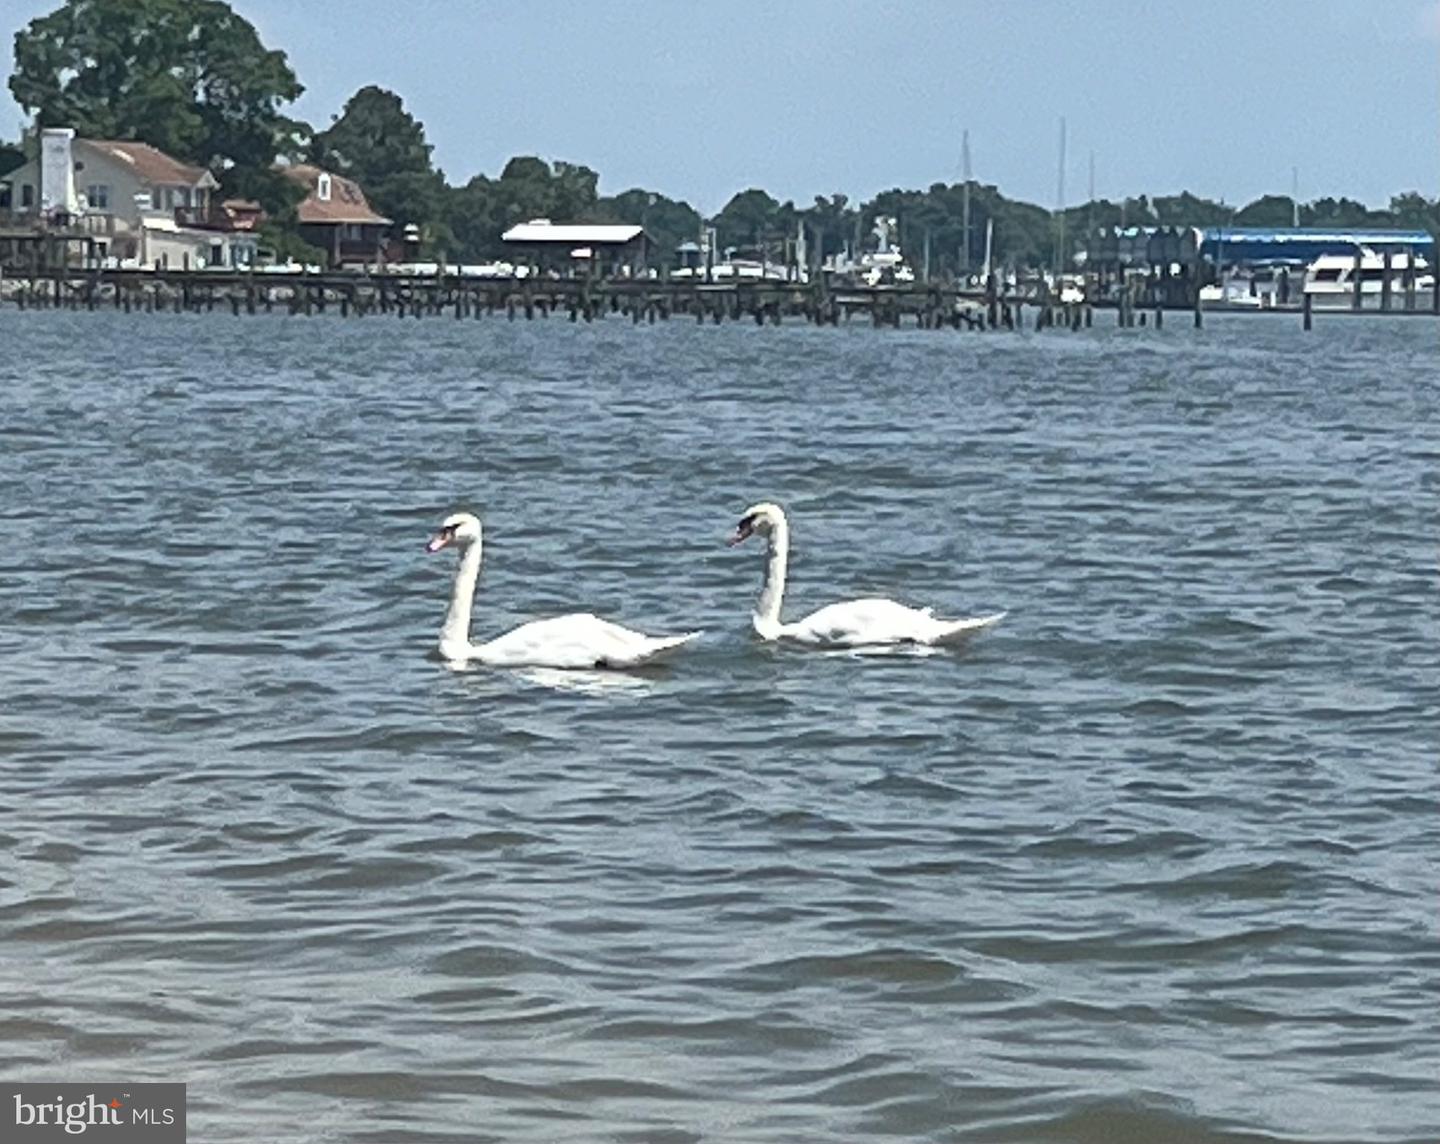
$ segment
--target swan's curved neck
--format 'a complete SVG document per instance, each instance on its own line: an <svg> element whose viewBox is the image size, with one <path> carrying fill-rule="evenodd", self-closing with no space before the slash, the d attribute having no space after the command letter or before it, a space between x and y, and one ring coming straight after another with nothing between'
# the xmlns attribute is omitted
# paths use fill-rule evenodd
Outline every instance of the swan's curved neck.
<svg viewBox="0 0 1440 1144"><path fill-rule="evenodd" d="M757 633L766 638L774 638L781 628L780 616L787 573L789 543L787 522L782 518L773 521L768 540L768 552L764 583L753 617L753 625Z"/></svg>
<svg viewBox="0 0 1440 1144"><path fill-rule="evenodd" d="M448 659L464 659L471 650L469 635L473 602L481 561L482 542L478 538L463 550L456 570L450 603L439 638L439 652Z"/></svg>

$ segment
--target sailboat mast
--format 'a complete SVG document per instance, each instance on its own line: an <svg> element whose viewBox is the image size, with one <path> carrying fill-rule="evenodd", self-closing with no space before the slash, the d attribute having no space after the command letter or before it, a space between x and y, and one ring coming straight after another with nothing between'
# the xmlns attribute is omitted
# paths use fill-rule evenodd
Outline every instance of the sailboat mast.
<svg viewBox="0 0 1440 1144"><path fill-rule="evenodd" d="M1093 253L1095 238L1094 211L1096 198L1095 187L1095 154L1092 148L1089 153L1088 177L1087 223L1086 221L1087 234L1086 249ZM1089 257L1087 254L1087 270L1090 266Z"/></svg>
<svg viewBox="0 0 1440 1144"><path fill-rule="evenodd" d="M963 243L961 263L961 273L969 273L971 258L971 160L968 128L962 132L962 169L963 175L962 198L962 223Z"/></svg>
<svg viewBox="0 0 1440 1144"><path fill-rule="evenodd" d="M1060 120L1059 154L1057 188L1057 206L1058 228L1055 268L1057 276L1063 272L1065 252L1065 173L1067 134L1066 118L1062 116Z"/></svg>

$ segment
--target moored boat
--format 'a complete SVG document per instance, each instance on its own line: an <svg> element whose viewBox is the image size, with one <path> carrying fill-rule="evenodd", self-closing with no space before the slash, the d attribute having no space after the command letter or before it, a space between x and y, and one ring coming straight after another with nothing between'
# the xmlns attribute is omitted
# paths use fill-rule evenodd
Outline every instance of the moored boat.
<svg viewBox="0 0 1440 1144"><path fill-rule="evenodd" d="M1412 273L1408 251L1397 251L1391 255L1388 268L1384 257L1366 246L1361 250L1358 262L1359 273L1360 309L1380 309L1386 292L1387 273L1391 309L1403 309ZM1355 255L1327 254L1316 258L1306 269L1303 292L1314 308L1355 308L1357 259ZM1434 272L1424 258L1416 255L1413 271L1413 289L1417 298L1429 296L1434 289Z"/></svg>

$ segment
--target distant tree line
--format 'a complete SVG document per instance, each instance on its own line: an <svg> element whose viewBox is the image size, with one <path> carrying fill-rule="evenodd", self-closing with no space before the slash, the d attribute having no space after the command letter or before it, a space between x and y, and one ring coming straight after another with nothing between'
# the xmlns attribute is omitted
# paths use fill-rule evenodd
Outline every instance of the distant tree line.
<svg viewBox="0 0 1440 1144"><path fill-rule="evenodd" d="M258 199L272 219L268 236L282 250L296 244L291 228L299 188L276 171L283 163L309 161L357 180L376 209L400 226L415 225L426 253L468 262L502 257L501 233L511 225L533 218L642 224L664 254L711 226L720 246L781 258L803 226L810 257L860 249L878 215L896 218L900 245L916 260L928 251L932 270L943 274L981 265L988 227L995 262L1020 266L1052 265L1074 253L1092 226L1285 226L1296 217L1305 226L1400 226L1440 232L1440 202L1412 192L1396 196L1383 211L1352 200L1325 198L1296 207L1287 196L1268 195L1237 208L1188 194L1079 204L1059 215L1040 206L1008 198L991 185L937 183L924 190L888 189L867 202L853 204L843 193L816 197L807 207L777 200L759 187L742 190L708 221L687 203L639 187L603 197L597 172L585 165L526 156L511 158L496 178L481 174L456 187L435 164L425 130L395 93L370 85L356 91L330 125L319 131L285 112L304 91L283 52L265 47L255 28L222 0L69 0L16 33L10 91L39 127L70 126L82 136L140 140L214 173L226 195ZM0 143L0 174L24 162L24 145Z"/></svg>

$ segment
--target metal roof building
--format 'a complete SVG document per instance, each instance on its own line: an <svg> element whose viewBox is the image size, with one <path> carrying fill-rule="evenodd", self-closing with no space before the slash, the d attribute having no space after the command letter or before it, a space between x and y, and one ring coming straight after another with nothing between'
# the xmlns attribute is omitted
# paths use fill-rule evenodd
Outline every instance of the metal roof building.
<svg viewBox="0 0 1440 1144"><path fill-rule="evenodd" d="M525 251L539 266L571 273L582 263L601 273L632 273L645 267L649 251L649 240L642 226L630 224L556 224L546 219L534 219L511 227L502 234L502 241L508 247Z"/></svg>
<svg viewBox="0 0 1440 1144"><path fill-rule="evenodd" d="M625 245L644 235L643 226L623 224L555 224L543 218L513 226L502 234L502 241L518 245L565 245L575 247L611 247Z"/></svg>
<svg viewBox="0 0 1440 1144"><path fill-rule="evenodd" d="M1308 264L1323 255L1350 255L1363 248L1383 254L1387 249L1396 252L1410 249L1433 260L1436 239L1424 230L1365 229L1211 227L1201 230L1201 253L1206 259L1228 263L1285 263Z"/></svg>

